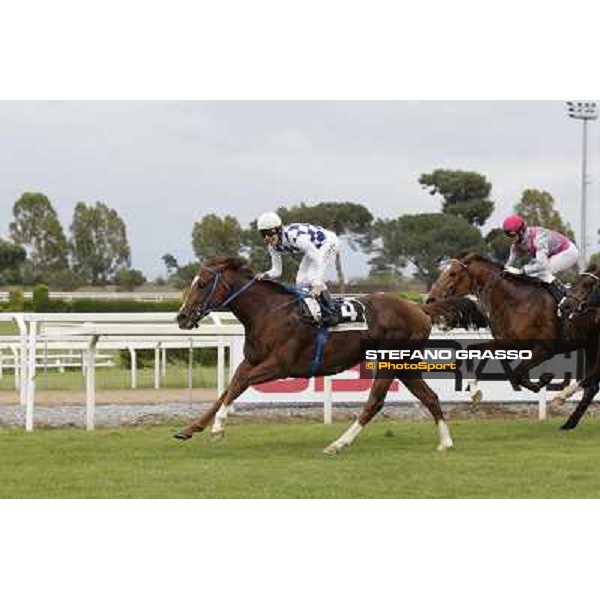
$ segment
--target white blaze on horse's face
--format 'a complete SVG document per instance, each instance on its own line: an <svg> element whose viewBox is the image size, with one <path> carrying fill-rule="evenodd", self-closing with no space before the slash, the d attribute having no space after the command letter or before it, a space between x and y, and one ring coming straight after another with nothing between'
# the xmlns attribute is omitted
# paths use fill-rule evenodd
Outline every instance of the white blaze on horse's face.
<svg viewBox="0 0 600 600"><path fill-rule="evenodd" d="M179 310L180 313L185 307L190 293L194 287L198 282L200 278L197 274L192 281L190 285L190 287L184 298L183 302Z"/></svg>

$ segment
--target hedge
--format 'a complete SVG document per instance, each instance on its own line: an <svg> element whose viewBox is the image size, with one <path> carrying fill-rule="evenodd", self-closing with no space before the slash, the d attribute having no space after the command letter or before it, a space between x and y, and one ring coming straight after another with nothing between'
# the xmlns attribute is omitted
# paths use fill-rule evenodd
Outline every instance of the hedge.
<svg viewBox="0 0 600 600"><path fill-rule="evenodd" d="M128 299L101 300L91 298L75 299L71 301L49 298L44 302L35 304L31 299L24 300L24 312L43 312L102 313L153 312L177 312L181 305L181 301L174 300L152 301L139 301ZM0 306L2 312L15 311L9 302L2 302ZM35 308L43 306L44 310L37 310Z"/></svg>

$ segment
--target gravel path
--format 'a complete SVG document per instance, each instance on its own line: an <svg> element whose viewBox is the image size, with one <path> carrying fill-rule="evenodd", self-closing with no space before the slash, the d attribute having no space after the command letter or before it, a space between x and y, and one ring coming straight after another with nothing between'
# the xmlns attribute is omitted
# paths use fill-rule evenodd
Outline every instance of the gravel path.
<svg viewBox="0 0 600 600"><path fill-rule="evenodd" d="M177 401L121 403L97 404L95 416L97 427L134 426L186 421L196 417L209 406L209 402L195 401ZM321 421L323 408L317 405L305 405L239 404L230 420L281 421L302 420ZM467 403L448 403L443 406L448 420L476 418L537 418L537 404L500 404L484 403L477 409ZM57 404L39 404L35 406L34 423L36 427L85 427L85 407L82 403L72 404L62 402ZM428 412L418 403L387 404L379 418L418 420L431 418ZM19 405L3 403L0 407L0 428L11 427L24 427L25 409ZM342 405L334 405L334 420L339 421L348 421L357 416L361 405ZM574 406L568 405L559 411L551 411L550 416L566 415ZM592 407L592 418L597 419L598 408Z"/></svg>

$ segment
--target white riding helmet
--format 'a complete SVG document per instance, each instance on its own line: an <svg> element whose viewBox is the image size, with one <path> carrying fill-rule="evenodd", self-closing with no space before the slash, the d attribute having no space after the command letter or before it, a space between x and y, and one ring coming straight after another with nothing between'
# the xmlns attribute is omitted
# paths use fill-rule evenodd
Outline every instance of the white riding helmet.
<svg viewBox="0 0 600 600"><path fill-rule="evenodd" d="M268 212L259 216L257 223L257 229L260 231L274 229L282 226L282 222L280 218L277 213L273 212Z"/></svg>

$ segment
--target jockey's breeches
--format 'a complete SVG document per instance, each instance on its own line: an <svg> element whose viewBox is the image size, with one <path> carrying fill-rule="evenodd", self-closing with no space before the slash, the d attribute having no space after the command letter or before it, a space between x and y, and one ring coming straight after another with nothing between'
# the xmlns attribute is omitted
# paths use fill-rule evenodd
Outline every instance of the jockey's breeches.
<svg viewBox="0 0 600 600"><path fill-rule="evenodd" d="M529 272L528 274L541 280L550 283L554 278L554 274L555 274L568 269L576 265L579 258L579 252L577 248L573 243L568 248L563 251L556 254L549 258L546 266L540 265L539 270Z"/></svg>
<svg viewBox="0 0 600 600"><path fill-rule="evenodd" d="M314 281L318 281L325 284L325 276L328 266L335 264L335 259L340 250L339 241L331 241L323 244L319 250L318 257L314 259L305 254L299 266L296 279L296 286L302 288L311 287Z"/></svg>

